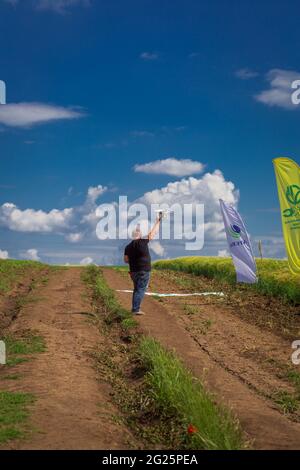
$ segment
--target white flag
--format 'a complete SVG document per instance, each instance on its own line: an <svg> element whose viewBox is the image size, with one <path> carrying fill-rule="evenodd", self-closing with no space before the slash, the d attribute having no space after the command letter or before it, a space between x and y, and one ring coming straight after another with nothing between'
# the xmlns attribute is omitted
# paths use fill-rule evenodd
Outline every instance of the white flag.
<svg viewBox="0 0 300 470"><path fill-rule="evenodd" d="M236 272L237 278L237 282L249 283L253 283L257 282L256 269L256 265L248 234L242 219L238 212L232 206L227 204L222 200L220 199L221 212L223 217L229 250L232 257Z"/></svg>

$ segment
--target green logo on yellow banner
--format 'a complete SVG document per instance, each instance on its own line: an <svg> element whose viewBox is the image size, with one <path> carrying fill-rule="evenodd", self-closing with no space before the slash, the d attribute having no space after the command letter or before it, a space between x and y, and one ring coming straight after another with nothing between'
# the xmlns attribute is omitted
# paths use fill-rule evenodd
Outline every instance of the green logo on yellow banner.
<svg viewBox="0 0 300 470"><path fill-rule="evenodd" d="M299 216L300 214L300 186L299 186L295 184L288 186L286 190L286 197L288 202L294 206L287 209L283 210L283 215L284 217L288 217Z"/></svg>
<svg viewBox="0 0 300 470"><path fill-rule="evenodd" d="M300 203L300 187L297 185L292 185L287 187L286 194L287 199L291 204L296 205Z"/></svg>

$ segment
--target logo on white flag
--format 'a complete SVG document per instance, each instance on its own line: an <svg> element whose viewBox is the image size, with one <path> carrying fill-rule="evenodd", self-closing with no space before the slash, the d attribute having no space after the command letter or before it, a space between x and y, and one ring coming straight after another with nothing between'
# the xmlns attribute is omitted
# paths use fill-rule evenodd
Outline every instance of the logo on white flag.
<svg viewBox="0 0 300 470"><path fill-rule="evenodd" d="M232 238L239 239L241 236L241 230L239 226L234 224L235 225L230 225L230 229L229 227L228 232Z"/></svg>

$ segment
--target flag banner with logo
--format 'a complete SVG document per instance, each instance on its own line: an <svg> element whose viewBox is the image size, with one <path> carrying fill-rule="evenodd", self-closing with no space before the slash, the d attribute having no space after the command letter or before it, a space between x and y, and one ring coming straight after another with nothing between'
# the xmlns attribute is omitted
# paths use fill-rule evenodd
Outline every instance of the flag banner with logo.
<svg viewBox="0 0 300 470"><path fill-rule="evenodd" d="M296 274L300 274L300 168L297 163L290 159L282 157L273 160L279 197L283 232L288 260L289 267L292 273Z"/></svg>
<svg viewBox="0 0 300 470"><path fill-rule="evenodd" d="M242 219L241 217L234 207L226 203L220 199L220 205L225 227L228 244L235 268L237 277L237 282L249 283L253 283L257 282L256 269L256 265L249 237Z"/></svg>

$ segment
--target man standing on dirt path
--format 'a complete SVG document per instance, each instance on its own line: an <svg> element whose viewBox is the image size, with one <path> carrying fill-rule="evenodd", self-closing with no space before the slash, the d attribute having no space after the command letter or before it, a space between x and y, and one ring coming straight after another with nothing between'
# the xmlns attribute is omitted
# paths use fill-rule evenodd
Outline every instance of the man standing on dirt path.
<svg viewBox="0 0 300 470"><path fill-rule="evenodd" d="M142 315L145 313L140 310L140 307L150 280L151 264L151 258L148 245L149 241L153 240L159 228L162 217L161 211L153 227L148 234L146 238L142 238L142 233L139 224L133 232L133 240L125 247L124 256L124 262L129 264L130 270L130 274L134 287L132 299L132 313L136 315Z"/></svg>

